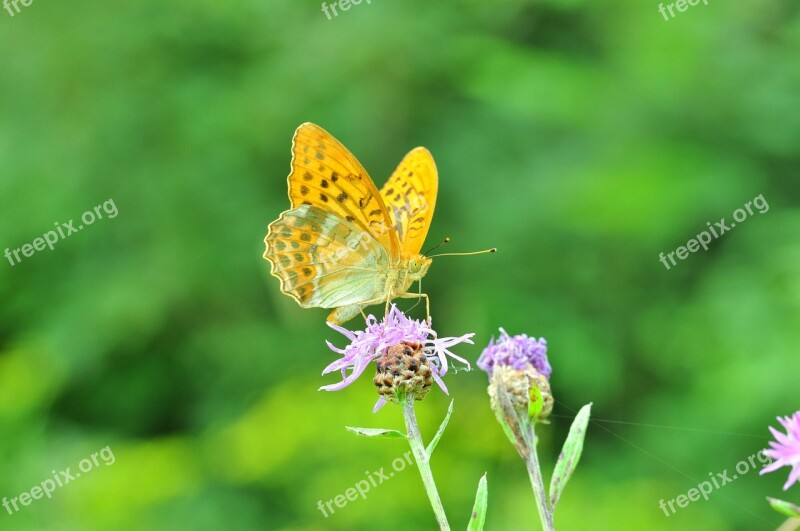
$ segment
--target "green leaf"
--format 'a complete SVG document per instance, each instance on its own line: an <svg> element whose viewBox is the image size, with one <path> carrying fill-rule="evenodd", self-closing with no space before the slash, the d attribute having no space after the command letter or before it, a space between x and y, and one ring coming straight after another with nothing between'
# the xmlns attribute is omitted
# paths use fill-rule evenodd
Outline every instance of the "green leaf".
<svg viewBox="0 0 800 531"><path fill-rule="evenodd" d="M790 517L799 518L800 516L800 506L798 506L786 501L773 498L767 497L767 499L771 507L776 511L786 516Z"/></svg>
<svg viewBox="0 0 800 531"><path fill-rule="evenodd" d="M358 435L367 437L391 439L407 439L406 435L396 430L386 429L368 428L346 427L346 429Z"/></svg>
<svg viewBox="0 0 800 531"><path fill-rule="evenodd" d="M531 421L535 422L538 417L542 411L543 407L543 399L541 391L538 386L534 385L529 388L529 396L530 398L528 416Z"/></svg>
<svg viewBox="0 0 800 531"><path fill-rule="evenodd" d="M591 402L583 407L575 418L573 422L555 467L549 490L550 494L551 506L554 510L559 499L565 487L576 467L580 459L582 453L586 429L590 418L591 406Z"/></svg>
<svg viewBox="0 0 800 531"><path fill-rule="evenodd" d="M486 473L480 479L474 505L468 526L467 531L483 531L486 515L488 496L488 485L486 477Z"/></svg>
<svg viewBox="0 0 800 531"><path fill-rule="evenodd" d="M502 385L496 385L493 381L493 385L495 392L495 414L507 437L518 452L524 447L531 448L534 443L532 431L527 417L521 418L515 410L510 396Z"/></svg>
<svg viewBox="0 0 800 531"><path fill-rule="evenodd" d="M431 441L426 449L427 455L430 457L442 436L448 424L453 411L454 400L451 400L447 413L437 432Z"/></svg>

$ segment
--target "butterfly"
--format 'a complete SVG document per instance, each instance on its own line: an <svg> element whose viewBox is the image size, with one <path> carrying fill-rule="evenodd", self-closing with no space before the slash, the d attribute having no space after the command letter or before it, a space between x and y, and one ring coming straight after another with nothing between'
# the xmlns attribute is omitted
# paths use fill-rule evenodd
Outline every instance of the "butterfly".
<svg viewBox="0 0 800 531"><path fill-rule="evenodd" d="M356 316L367 305L389 302L396 298L424 298L429 317L430 305L427 293L409 293L410 286L425 276L433 260L420 253L432 220L438 192L438 172L432 156L424 147L417 147L407 154L380 191L358 160L328 132L313 123L303 123L293 136L291 171L288 177L290 208L269 225L264 256L271 263L271 274L280 280L282 292L293 298L303 307L333 308L327 320L339 325Z"/></svg>

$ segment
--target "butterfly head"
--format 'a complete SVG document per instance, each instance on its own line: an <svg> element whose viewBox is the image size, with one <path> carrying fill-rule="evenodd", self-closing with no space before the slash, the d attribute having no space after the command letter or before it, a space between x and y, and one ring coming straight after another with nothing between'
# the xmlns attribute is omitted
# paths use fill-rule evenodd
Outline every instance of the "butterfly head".
<svg viewBox="0 0 800 531"><path fill-rule="evenodd" d="M419 254L410 258L408 264L409 277L413 281L419 280L425 276L432 262L432 259L423 255Z"/></svg>

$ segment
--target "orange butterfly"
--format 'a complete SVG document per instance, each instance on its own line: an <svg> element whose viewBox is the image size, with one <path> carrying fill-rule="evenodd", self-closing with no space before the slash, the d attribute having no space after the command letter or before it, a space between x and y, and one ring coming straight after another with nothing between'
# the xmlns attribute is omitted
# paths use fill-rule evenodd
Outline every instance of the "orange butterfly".
<svg viewBox="0 0 800 531"><path fill-rule="evenodd" d="M292 297L303 307L335 308L327 319L338 325L354 317L366 306L390 301L396 298L425 298L429 317L429 300L427 294L407 292L411 285L426 275L432 259L419 254L432 220L438 191L438 174L433 158L427 149L419 147L408 153L380 191L355 157L330 134L317 125L305 123L297 129L293 138L291 172L288 177L290 208L269 226L264 257L271 263L271 273L280 280L282 292Z"/></svg>

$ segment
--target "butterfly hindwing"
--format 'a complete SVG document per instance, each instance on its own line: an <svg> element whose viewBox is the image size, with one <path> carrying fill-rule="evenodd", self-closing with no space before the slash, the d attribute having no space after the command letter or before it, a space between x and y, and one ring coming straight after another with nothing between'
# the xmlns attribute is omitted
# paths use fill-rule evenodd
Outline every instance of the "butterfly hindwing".
<svg viewBox="0 0 800 531"><path fill-rule="evenodd" d="M387 209L391 222L400 242L401 256L407 258L419 253L424 243L433 215L438 192L438 173L431 154L426 148L417 147L406 155L380 192Z"/></svg>
<svg viewBox="0 0 800 531"><path fill-rule="evenodd" d="M381 196L373 182L358 160L340 142L316 124L306 123L296 129L293 141L293 155L291 172L288 178L290 200L293 208L303 205L310 205L335 215L368 234L380 244L393 259L399 256L399 244Z"/></svg>
<svg viewBox="0 0 800 531"><path fill-rule="evenodd" d="M302 307L315 307L332 308L354 304L378 298L383 292L390 265L389 255L379 242L353 224L315 206L302 205L284 213L270 225L265 241L267 248L264 256L271 264L271 273L280 279L283 292L293 297Z"/></svg>

